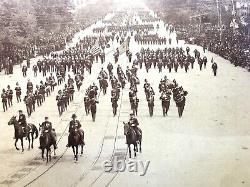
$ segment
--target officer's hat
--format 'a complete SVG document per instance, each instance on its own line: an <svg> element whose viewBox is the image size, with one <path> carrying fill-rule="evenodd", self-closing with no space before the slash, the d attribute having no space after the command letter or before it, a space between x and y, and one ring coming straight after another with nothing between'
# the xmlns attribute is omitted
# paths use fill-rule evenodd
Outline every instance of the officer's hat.
<svg viewBox="0 0 250 187"><path fill-rule="evenodd" d="M45 120L48 120L50 118L46 117L45 116Z"/></svg>
<svg viewBox="0 0 250 187"><path fill-rule="evenodd" d="M22 110L18 110L18 112L22 112Z"/></svg>
<svg viewBox="0 0 250 187"><path fill-rule="evenodd" d="M74 115L73 113L72 118L76 118L77 117L75 113Z"/></svg>

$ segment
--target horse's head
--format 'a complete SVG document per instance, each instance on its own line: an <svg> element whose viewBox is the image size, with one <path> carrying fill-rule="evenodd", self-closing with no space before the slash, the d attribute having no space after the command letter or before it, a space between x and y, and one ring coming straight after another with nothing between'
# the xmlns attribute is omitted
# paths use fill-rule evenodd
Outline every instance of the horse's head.
<svg viewBox="0 0 250 187"><path fill-rule="evenodd" d="M8 125L15 125L17 121L16 116L14 116L9 120Z"/></svg>
<svg viewBox="0 0 250 187"><path fill-rule="evenodd" d="M123 122L124 126L124 135L127 135L129 131L130 127L128 123Z"/></svg>

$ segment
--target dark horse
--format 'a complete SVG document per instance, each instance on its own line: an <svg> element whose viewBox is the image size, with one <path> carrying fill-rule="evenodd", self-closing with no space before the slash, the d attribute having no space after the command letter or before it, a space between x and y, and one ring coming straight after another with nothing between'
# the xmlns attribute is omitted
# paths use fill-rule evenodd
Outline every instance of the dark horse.
<svg viewBox="0 0 250 187"><path fill-rule="evenodd" d="M83 153L83 149L84 143L83 145L83 140L81 140L81 137L79 133L81 133L80 131L76 129L72 129L72 130L69 135L69 143L72 148L74 155L74 160L77 161L78 161L78 147L81 146L81 156Z"/></svg>
<svg viewBox="0 0 250 187"><path fill-rule="evenodd" d="M53 143L50 132L47 130L46 129L40 137L40 148L42 151L42 158L44 162L44 152L46 148L46 156L47 164L50 160L51 162L51 147L53 144ZM55 148L54 151L54 156L56 155L55 152Z"/></svg>
<svg viewBox="0 0 250 187"><path fill-rule="evenodd" d="M27 138L29 142L29 147L28 147L30 150L30 139L31 141L31 147L33 150L33 142L38 136L38 130L35 125L29 123L26 128L27 132L27 136L26 136L22 126L19 124L16 118L16 116L13 116L8 123L8 125L14 125L15 135L15 147L18 151L19 149L16 145L19 139L21 140L22 152L24 151L23 144L23 138ZM31 134L31 138L30 136Z"/></svg>
<svg viewBox="0 0 250 187"><path fill-rule="evenodd" d="M129 152L129 158L131 158L131 150L130 145L133 144L134 146L134 157L136 157L136 152L138 152L138 145L139 143L139 148L141 153L141 148L142 134L140 129L140 131L141 135L138 137L134 129L130 126L129 125L128 123L124 123L124 134L126 137L126 142L128 146Z"/></svg>

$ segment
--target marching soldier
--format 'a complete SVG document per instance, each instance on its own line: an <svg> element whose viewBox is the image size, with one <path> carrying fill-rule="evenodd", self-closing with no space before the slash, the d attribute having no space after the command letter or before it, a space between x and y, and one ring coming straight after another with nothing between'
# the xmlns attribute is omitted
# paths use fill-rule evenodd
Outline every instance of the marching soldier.
<svg viewBox="0 0 250 187"><path fill-rule="evenodd" d="M215 77L217 75L217 71L218 67L216 62L213 62L212 67L212 69Z"/></svg>
<svg viewBox="0 0 250 187"><path fill-rule="evenodd" d="M109 61L109 65L108 63L107 68L110 76L112 74L113 66Z"/></svg>
<svg viewBox="0 0 250 187"><path fill-rule="evenodd" d="M33 84L28 78L27 87L27 91L29 92L33 92Z"/></svg>
<svg viewBox="0 0 250 187"><path fill-rule="evenodd" d="M2 91L1 97L2 99L3 108L4 112L7 111L8 108L7 105L8 96L4 88Z"/></svg>
<svg viewBox="0 0 250 187"><path fill-rule="evenodd" d="M97 108L96 104L99 103L96 99L97 98L91 98L90 101L90 110L92 115L92 119L94 123L95 121L96 116Z"/></svg>
<svg viewBox="0 0 250 187"><path fill-rule="evenodd" d="M201 70L202 70L203 62L204 61L200 58L198 58L198 62L200 69Z"/></svg>
<svg viewBox="0 0 250 187"><path fill-rule="evenodd" d="M162 104L163 114L164 118L166 116L169 109L171 96L171 91L169 90L165 90L167 91L163 91L161 96L160 99L161 101L162 99Z"/></svg>
<svg viewBox="0 0 250 187"><path fill-rule="evenodd" d="M21 102L21 86L20 88L18 81L16 84L16 89L15 87L17 101L18 103Z"/></svg>
<svg viewBox="0 0 250 187"><path fill-rule="evenodd" d="M26 77L27 75L27 66L24 65L22 68L23 77Z"/></svg>
<svg viewBox="0 0 250 187"><path fill-rule="evenodd" d="M8 99L8 103L9 107L13 105L12 101L13 97L13 91L14 90L10 89L10 85L8 85L7 88L7 93L6 91Z"/></svg>
<svg viewBox="0 0 250 187"><path fill-rule="evenodd" d="M206 68L207 61L207 57L205 55L203 58L204 68Z"/></svg>
<svg viewBox="0 0 250 187"><path fill-rule="evenodd" d="M38 67L39 66L35 65L33 66L34 76L35 77L37 77Z"/></svg>
<svg viewBox="0 0 250 187"><path fill-rule="evenodd" d="M118 105L117 101L118 103L118 98L115 94L115 96L112 96L111 100L113 111L113 115L116 116L117 112Z"/></svg>
<svg viewBox="0 0 250 187"><path fill-rule="evenodd" d="M90 99L87 95L84 97L84 101L85 111L86 115L88 115L90 110Z"/></svg>

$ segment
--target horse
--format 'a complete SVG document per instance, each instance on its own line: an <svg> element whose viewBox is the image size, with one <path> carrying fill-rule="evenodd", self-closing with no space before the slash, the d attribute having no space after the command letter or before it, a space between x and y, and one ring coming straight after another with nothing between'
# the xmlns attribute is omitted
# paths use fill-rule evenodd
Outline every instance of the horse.
<svg viewBox="0 0 250 187"><path fill-rule="evenodd" d="M80 133L78 129L75 128L74 130L73 128L69 135L68 140L69 138L69 143L72 148L74 155L74 159L77 163L78 159L78 147L81 146L81 156L83 153L83 147L84 145L81 139L81 137L79 133Z"/></svg>
<svg viewBox="0 0 250 187"><path fill-rule="evenodd" d="M30 149L30 134L31 136L31 147L33 150L33 142L38 136L38 130L35 125L29 123L26 128L27 132L27 137L25 134L25 133L22 126L20 125L19 124L17 118L16 120L16 116L13 116L8 123L8 125L14 125L15 135L15 146L16 150L20 150L16 145L19 139L21 140L22 152L24 151L23 144L23 138L26 136L27 138L29 142L29 146L28 149ZM35 134L35 138L34 136Z"/></svg>
<svg viewBox="0 0 250 187"><path fill-rule="evenodd" d="M124 125L124 134L126 137L126 142L128 146L129 152L129 158L131 158L131 148L130 146L131 144L134 145L134 157L136 157L136 152L138 152L138 143L139 145L139 149L141 154L141 147L142 135L138 137L134 129L127 123L123 123ZM141 129L140 132L142 134L141 132Z"/></svg>
<svg viewBox="0 0 250 187"><path fill-rule="evenodd" d="M44 154L46 148L46 156L47 164L50 160L51 162L51 146L53 145L53 141L52 140L51 135L48 130L45 130L41 136L40 137L40 148L42 151L42 158L44 162L45 158L44 160ZM56 155L55 152L55 148L54 151L54 156Z"/></svg>

